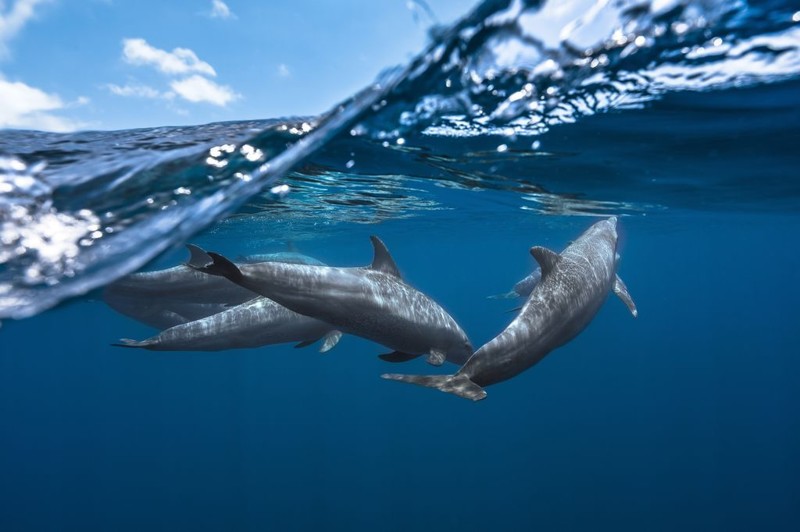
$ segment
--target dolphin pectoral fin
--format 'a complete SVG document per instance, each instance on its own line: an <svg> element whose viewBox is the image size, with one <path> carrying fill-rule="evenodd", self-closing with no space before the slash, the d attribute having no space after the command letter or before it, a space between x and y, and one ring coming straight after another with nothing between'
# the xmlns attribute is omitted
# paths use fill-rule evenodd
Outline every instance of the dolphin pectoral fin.
<svg viewBox="0 0 800 532"><path fill-rule="evenodd" d="M119 339L119 343L114 343L110 345L117 347L138 348L147 348L149 344L148 340L142 341L138 341L126 338Z"/></svg>
<svg viewBox="0 0 800 532"><path fill-rule="evenodd" d="M374 250L374 257L370 268L393 276L399 279L401 276L398 268L394 260L383 242L378 237L374 235L370 237Z"/></svg>
<svg viewBox="0 0 800 532"><path fill-rule="evenodd" d="M445 362L446 356L444 352L438 350L432 349L427 357L426 361L430 364L434 366L441 366Z"/></svg>
<svg viewBox="0 0 800 532"><path fill-rule="evenodd" d="M341 332L337 330L333 330L323 336L323 341L322 345L319 350L320 353L325 353L337 345L342 336Z"/></svg>
<svg viewBox="0 0 800 532"><path fill-rule="evenodd" d="M487 296L487 299L511 299L519 297L519 293L518 295L514 290L501 294L497 294L489 296Z"/></svg>
<svg viewBox="0 0 800 532"><path fill-rule="evenodd" d="M313 338L315 339L307 340L298 343L293 347L295 348L302 348L307 347L312 344L319 340L319 338Z"/></svg>
<svg viewBox="0 0 800 532"><path fill-rule="evenodd" d="M406 362L412 360L416 358L420 355L394 351L394 352L378 355L379 358L387 362L394 363L401 363Z"/></svg>
<svg viewBox="0 0 800 532"><path fill-rule="evenodd" d="M429 376L417 375L387 374L383 374L381 377L388 380L392 380L414 384L425 387L434 388L446 393L450 393L474 401L478 401L484 399L487 395L484 389L470 380L467 376L458 374L452 375L433 375Z"/></svg>
<svg viewBox="0 0 800 532"><path fill-rule="evenodd" d="M626 286L619 276L616 274L613 290L616 295L620 298L627 307L635 319L638 315L638 311L634 302L628 291Z"/></svg>
<svg viewBox="0 0 800 532"><path fill-rule="evenodd" d="M535 246L530 249L530 253L539 264L543 278L549 274L560 260L560 255L553 251L543 247Z"/></svg>

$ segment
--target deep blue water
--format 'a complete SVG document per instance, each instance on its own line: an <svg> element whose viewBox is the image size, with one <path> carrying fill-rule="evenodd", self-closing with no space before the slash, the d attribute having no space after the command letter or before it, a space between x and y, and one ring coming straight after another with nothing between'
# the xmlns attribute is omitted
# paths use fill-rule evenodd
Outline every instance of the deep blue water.
<svg viewBox="0 0 800 532"><path fill-rule="evenodd" d="M533 530L796 530L800 525L800 331L796 303L800 298L800 181L796 178L800 159L800 45L790 3L703 3L702 14L680 6L658 16L626 14L631 37L578 54L527 40L537 24L488 23L509 8L512 22L525 17L503 2L488 2L453 28L436 30L430 49L324 117L66 135L0 130L0 504L0 530ZM452 364L437 370L419 359L396 367L376 358L387 348L347 334L327 355L286 345L213 353L144 351L110 346L121 338L145 339L155 331L109 309L100 296L100 287L139 268L162 269L186 261L185 241L233 256L286 250L287 244L330 265L361 266L373 258L368 236L376 234L386 243L407 281L442 304L480 347L508 325L520 300L488 298L507 291L535 266L527 250L535 244L559 251L597 219L619 215L621 275L638 306L637 320L613 294L584 332L521 376L487 388L488 398L478 403L378 378L385 371L408 373L454 372ZM499 52L523 41L532 48L511 61ZM561 65L560 75L533 73L548 58ZM636 34L650 43L630 52ZM518 100L531 106L507 111Z"/></svg>
<svg viewBox="0 0 800 532"><path fill-rule="evenodd" d="M32 319L4 325L0 377L3 430L1 462L2 530L69 530L373 529L404 530L415 528L592 530L792 530L799 520L800 455L798 328L793 302L800 298L800 257L793 245L800 221L795 215L692 214L624 219L623 277L641 309L634 321L619 300L610 298L592 324L577 339L516 379L489 388L489 398L479 403L379 379L387 364L375 358L382 348L350 336L326 355L285 346L219 353L154 353L108 347L119 335L145 337L150 330L110 311L100 301L78 301ZM526 251L532 241L557 248L586 226L586 218L520 216L514 225L477 221L453 225L431 217L352 229L303 249L332 263L359 264L370 261L367 234L376 230L385 239L408 281L444 303L479 345L507 325L511 303L483 297L506 289L531 266ZM414 361L403 371L430 372L423 361Z"/></svg>

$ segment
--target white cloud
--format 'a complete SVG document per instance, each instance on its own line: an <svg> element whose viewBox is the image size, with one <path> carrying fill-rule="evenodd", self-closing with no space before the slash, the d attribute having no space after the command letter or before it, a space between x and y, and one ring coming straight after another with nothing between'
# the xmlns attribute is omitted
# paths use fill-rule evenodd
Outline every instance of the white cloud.
<svg viewBox="0 0 800 532"><path fill-rule="evenodd" d="M7 43L17 35L28 21L35 15L34 11L37 6L51 0L16 0L9 9L5 9L5 2L0 0L0 57L8 54Z"/></svg>
<svg viewBox="0 0 800 532"><path fill-rule="evenodd" d="M277 71L277 75L282 78L287 78L291 76L291 74L290 70L287 65L282 63L278 66Z"/></svg>
<svg viewBox="0 0 800 532"><path fill-rule="evenodd" d="M50 94L21 82L11 82L0 78L0 101L4 103L0 107L0 128L26 128L61 132L75 130L81 125L71 120L52 114L52 111L59 111L67 106L57 94ZM78 105L85 104L88 100L81 98L77 101Z"/></svg>
<svg viewBox="0 0 800 532"><path fill-rule="evenodd" d="M178 97L191 103L207 103L223 107L241 97L231 87L219 84L209 79L216 76L216 72L211 65L201 60L192 50L185 48L177 48L170 52L153 47L141 38L123 39L123 59L130 64L152 66L168 76L170 90L160 90L151 86L134 83L125 85L107 84L105 88L115 95L126 97L135 97L153 99L174 100Z"/></svg>
<svg viewBox="0 0 800 532"><path fill-rule="evenodd" d="M169 99L174 97L174 93L169 92L163 93L149 86L143 85L126 85L122 86L114 84L107 84L106 87L112 94L125 97L136 97L152 99Z"/></svg>
<svg viewBox="0 0 800 532"><path fill-rule="evenodd" d="M193 103L205 102L220 106L225 106L230 102L241 97L229 87L220 85L208 79L198 75L194 75L184 79L171 82L170 87L180 96L186 100Z"/></svg>
<svg viewBox="0 0 800 532"><path fill-rule="evenodd" d="M78 129L82 124L53 113L69 107L81 106L88 103L88 98L81 97L74 102L65 103L57 94L52 94L18 81L7 81L0 72L0 128L21 128L63 132ZM36 16L36 7L52 0L14 0L7 9L5 1L0 0L0 59L9 54L8 43L18 35L29 21Z"/></svg>
<svg viewBox="0 0 800 532"><path fill-rule="evenodd" d="M143 38L123 39L123 59L130 64L152 66L165 74L176 75L194 73L204 74L212 77L216 76L216 72L210 64L200 60L192 50L185 48L175 48L171 53L151 46Z"/></svg>
<svg viewBox="0 0 800 532"><path fill-rule="evenodd" d="M212 0L212 8L210 14L211 18L231 19L235 19L236 15L232 13L229 7L224 1L220 0Z"/></svg>

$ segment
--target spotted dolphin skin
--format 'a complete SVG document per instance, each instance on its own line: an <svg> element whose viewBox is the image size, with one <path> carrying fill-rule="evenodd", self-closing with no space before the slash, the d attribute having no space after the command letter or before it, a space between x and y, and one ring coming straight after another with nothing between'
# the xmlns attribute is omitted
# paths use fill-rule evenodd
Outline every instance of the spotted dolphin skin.
<svg viewBox="0 0 800 532"><path fill-rule="evenodd" d="M462 365L472 353L472 347L464 331L444 309L429 297L402 281L397 266L382 241L373 235L374 259L369 267L342 268L322 266L278 263L235 264L219 254L209 253L210 262L191 262L190 266L212 275L221 275L239 285L271 299L295 312L329 323L337 330L365 338L391 348L395 351L381 356L385 361L400 362L426 354L430 363L440 366L445 360Z"/></svg>
<svg viewBox="0 0 800 532"><path fill-rule="evenodd" d="M616 216L596 223L559 254L542 247L533 247L530 251L541 267L542 277L518 315L506 329L475 352L455 375L424 376L392 374L383 374L383 378L434 388L476 401L486 397L485 387L512 378L537 363L551 351L570 341L588 325L612 290L626 304L633 316L637 317L637 310L623 282L616 274L618 256L616 252L617 243Z"/></svg>
<svg viewBox="0 0 800 532"><path fill-rule="evenodd" d="M266 298L258 296L252 300L207 317L169 328L157 335L142 341L123 339L118 346L127 347L135 347L160 351L215 351L240 348L253 348L266 345L290 342L300 342L297 347L302 347L324 338L320 351L325 352L332 348L340 340L341 334L328 324L315 319L297 314Z"/></svg>

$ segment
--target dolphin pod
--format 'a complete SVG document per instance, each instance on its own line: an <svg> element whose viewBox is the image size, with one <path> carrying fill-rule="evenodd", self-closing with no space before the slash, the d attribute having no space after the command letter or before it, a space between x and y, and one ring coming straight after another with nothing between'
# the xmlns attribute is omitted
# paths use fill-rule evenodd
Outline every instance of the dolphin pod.
<svg viewBox="0 0 800 532"><path fill-rule="evenodd" d="M621 298L635 318L638 313L634 303L622 281L616 273L618 257L616 251L617 245L616 216L594 224L560 254L542 247L534 247L529 250L540 266L542 275L519 314L503 332L477 350L456 374L430 376L391 374L383 374L382 378L425 386L476 401L486 397L485 387L512 378L537 363L550 352L571 340L589 324L611 291Z"/></svg>
<svg viewBox="0 0 800 532"><path fill-rule="evenodd" d="M433 366L449 361L462 367L452 375L423 375L383 374L382 378L425 386L476 401L486 397L485 387L510 379L539 362L548 353L572 340L590 323L612 290L636 318L637 308L617 272L619 260L616 216L597 222L559 253L538 246L529 250L540 266L505 297L528 297L516 318L498 335L473 353L469 338L450 315L434 301L402 280L397 266L380 238L371 236L375 256L370 266L345 268L325 266L311 259L288 262L233 262L222 255L190 246L191 259L179 272L194 288L195 294L183 296L195 305L222 305L224 310L174 325L144 341L121 340L120 346L160 350L189 350L208 351L297 341L300 348L323 338L322 353L335 346L343 332L371 340L394 350L379 357L389 362L403 362L424 355ZM161 293L169 293L171 309L182 299L173 274L162 273ZM235 299L237 303L222 303L227 298ZM151 280L157 294L159 282ZM208 288L208 300L202 293ZM197 275L208 278L198 281Z"/></svg>
<svg viewBox="0 0 800 532"><path fill-rule="evenodd" d="M104 298L111 307L128 316L164 331L143 341L121 339L115 346L161 351L217 351L230 349L249 348L288 342L298 342L297 347L303 347L324 339L320 352L326 352L339 342L341 334L326 323L293 312L270 300L238 286L224 279L207 275L184 265L165 270L133 274L109 286L104 293ZM295 252L276 253L249 256L242 259L253 263L276 261L322 265L320 261ZM187 245L191 255L190 262L207 260L208 256L197 246Z"/></svg>
<svg viewBox="0 0 800 532"><path fill-rule="evenodd" d="M160 330L198 320L221 312L231 307L249 301L257 295L222 278L207 275L185 265L180 265L164 270L136 273L125 277L107 286L103 292L103 299L110 307L122 314ZM280 252L269 254L253 255L242 258L247 262L267 262L274 261L322 265L320 261L296 252ZM199 247L189 244L187 248L192 256L207 256Z"/></svg>

